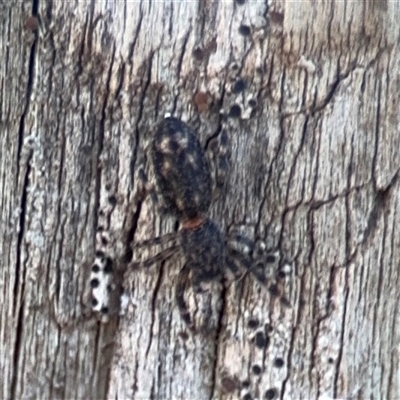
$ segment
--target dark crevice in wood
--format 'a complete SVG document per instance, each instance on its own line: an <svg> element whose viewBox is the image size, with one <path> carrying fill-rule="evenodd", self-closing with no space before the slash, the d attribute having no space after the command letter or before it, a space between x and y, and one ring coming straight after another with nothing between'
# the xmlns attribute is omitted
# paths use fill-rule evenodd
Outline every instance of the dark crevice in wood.
<svg viewBox="0 0 400 400"><path fill-rule="evenodd" d="M183 40L182 46L181 47L181 51L179 57L177 57L178 61L177 66L177 77L179 78L181 75L182 68L184 57L184 56L186 52L187 43L188 43L191 32L191 29L189 29Z"/></svg>
<svg viewBox="0 0 400 400"><path fill-rule="evenodd" d="M25 129L25 120L28 114L28 110L30 105L35 75L34 71L35 69L36 53L38 38L38 34L36 31L34 40L31 46L29 57L28 71L27 72L28 76L26 90L26 101L24 109L20 119L18 134L17 161L17 171L16 182L19 183L20 172L20 168L21 154L23 146ZM32 16L37 18L38 14L38 10L39 0L32 0Z"/></svg>
<svg viewBox="0 0 400 400"><path fill-rule="evenodd" d="M91 0L90 4L88 8L87 18L85 26L85 34L83 37L84 39L86 35L86 40L82 40L82 44L87 44L87 47L86 54L94 54L92 42L93 42L93 32L95 28L96 22L94 19L95 6L96 0ZM82 50L84 50L84 48L82 45ZM95 19L97 20L100 16Z"/></svg>
<svg viewBox="0 0 400 400"><path fill-rule="evenodd" d="M222 290L220 296L221 302L221 306L216 327L214 343L214 350L212 366L211 385L210 387L209 400L216 398L217 394L215 392L218 384L217 379L219 375L220 367L219 360L218 358L220 346L222 343L225 331L223 323L223 319L227 302L226 298L227 292L226 286L223 283Z"/></svg>
<svg viewBox="0 0 400 400"><path fill-rule="evenodd" d="M371 176L373 184L374 190L378 192L378 187L377 180L375 174L378 172L376 168L377 164L377 158L379 151L379 142L381 123L381 96L382 86L380 82L377 82L376 87L377 98L376 99L376 115L375 119L374 140L375 138L374 145L374 151L372 159L371 168Z"/></svg>
<svg viewBox="0 0 400 400"><path fill-rule="evenodd" d="M14 272L15 276L15 280L13 290L13 312L17 322L15 330L14 354L13 363L14 370L11 385L11 398L17 398L16 392L16 388L18 376L21 372L18 368L23 333L24 311L25 274L22 269L23 245L23 240L25 232L25 226L27 215L27 202L29 187L29 180L31 172L31 167L32 153L31 151L26 161L26 168L24 180L22 187L22 192L20 204L19 227L16 249L16 263ZM28 72L29 74L27 88L27 102L20 121L19 129L17 173L17 183L20 170L21 154L24 137L25 120L30 102L30 98L32 91L34 76L34 69L36 46L37 39L36 37L31 49ZM32 15L37 15L38 2L37 0L32 3Z"/></svg>
<svg viewBox="0 0 400 400"><path fill-rule="evenodd" d="M127 59L133 64L132 59L134 52L141 28L143 20L143 17L142 2L139 7L139 16L137 24L132 42L130 42L129 47L129 49ZM125 6L123 7L127 7L124 1ZM124 22L125 24L125 20L124 18Z"/></svg>
<svg viewBox="0 0 400 400"><path fill-rule="evenodd" d="M14 332L15 336L13 360L13 372L10 392L11 396L10 399L16 399L20 397L17 394L17 386L18 376L22 376L24 374L18 367L21 351L21 347L23 342L22 337L23 339L24 308L24 304L22 299L21 304L18 311L17 322ZM21 289L22 297L25 289L25 285L23 282ZM22 370L24 367L22 365Z"/></svg>
<svg viewBox="0 0 400 400"><path fill-rule="evenodd" d="M122 262L126 265L132 261L133 255L132 245L134 238L135 232L137 231L138 223L142 207L142 201L138 201L137 204L136 210L133 214L129 223L130 225L126 233L125 240L125 248L124 253L122 257Z"/></svg>
<svg viewBox="0 0 400 400"><path fill-rule="evenodd" d="M353 172L353 166L352 168L354 157L354 149L355 147L354 142L355 138L353 134L351 141L349 162L349 166L347 172L347 193L345 193L345 213L346 217L345 224L345 259L348 260L351 258L351 251L350 247L352 235L351 218L351 206L349 196L351 188L351 184ZM350 264L347 264L346 266L346 267Z"/></svg>
<svg viewBox="0 0 400 400"><path fill-rule="evenodd" d="M309 210L307 213L307 229L309 241L309 248L307 258L307 262L308 266L311 266L313 262L313 258L315 249L314 228L314 214L313 210Z"/></svg>
<svg viewBox="0 0 400 400"><path fill-rule="evenodd" d="M173 19L174 13L174 2L171 2L170 5L169 19L168 32L169 38L172 39L173 37L172 32L173 34L173 27L174 17Z"/></svg>
<svg viewBox="0 0 400 400"><path fill-rule="evenodd" d="M27 200L29 188L29 179L31 171L30 163L32 158L32 152L27 161L27 166L22 190L22 194L20 206L19 227L16 249L16 263L14 272L15 276L15 280L13 290L13 314L16 318L17 323L15 330L14 358L13 360L14 372L11 385L12 398L17 398L16 393L16 386L18 374L17 371L19 372L18 365L21 348L23 329L24 296L25 290L25 271L22 266L22 259L23 253L22 249L23 245L23 240L25 232L25 224L27 216Z"/></svg>
<svg viewBox="0 0 400 400"><path fill-rule="evenodd" d="M164 273L165 262L163 262L160 268L157 280L152 294L151 305L151 321L149 331L149 337L148 346L145 352L146 356L147 357L148 357L151 346L153 339L153 330L156 317L156 309L157 311L156 302L160 290L163 279Z"/></svg>
<svg viewBox="0 0 400 400"><path fill-rule="evenodd" d="M341 378L340 376L341 368L340 368L343 357L343 353L346 347L344 343L345 343L346 322L347 312L348 299L349 295L349 290L346 283L346 289L345 287L344 294L343 305L343 309L342 324L341 322L342 329L339 342L339 351L338 358L336 364L336 369L334 374L333 393L333 398L341 397L340 393L341 393L339 385ZM346 282L348 281L348 273L346 273Z"/></svg>
<svg viewBox="0 0 400 400"><path fill-rule="evenodd" d="M282 388L280 392L280 399L283 400L287 397L285 397L285 392L286 386L290 381L291 375L290 377L290 372L292 368L293 353L296 349L295 344L297 329L296 325L292 330L291 338L290 339L290 343L288 344L287 363L287 374L285 378L283 379L282 384ZM301 321L301 318L298 318L297 321ZM300 291L300 293L305 293L302 291ZM298 326L300 326L299 323Z"/></svg>
<svg viewBox="0 0 400 400"><path fill-rule="evenodd" d="M303 126L302 133L302 137L298 148L293 158L292 167L291 165L287 183L287 187L285 199L285 208L282 213L281 218L281 224L282 230L281 228L280 236L278 242L279 247L282 247L284 231L286 217L290 210L287 206L289 201L289 195L293 178L296 172L296 167L299 156L304 146L308 132L307 127L308 127L309 117L306 117ZM299 205L303 204L305 188L305 183L302 188L302 194L301 198L297 204Z"/></svg>
<svg viewBox="0 0 400 400"><path fill-rule="evenodd" d="M318 362L317 358L318 350L318 339L320 332L320 326L321 322L325 317L321 318L317 318L318 314L319 296L319 284L316 282L315 289L313 292L312 304L311 309L311 316L313 321L315 321L312 326L310 334L311 338L310 343L311 341L310 358L309 357L310 362L308 368L309 378L310 383L313 381L312 372L318 368ZM319 398L319 394L318 379L317 380L317 393L316 398Z"/></svg>
<svg viewBox="0 0 400 400"><path fill-rule="evenodd" d="M132 166L132 173L136 172L135 171L135 167L137 163L138 159L138 150L140 146L140 139L142 135L140 131L140 124L143 118L146 103L147 93L151 83L151 75L153 64L154 52L151 52L145 62L147 61L147 65L143 65L143 73L144 77L141 82L141 86L143 89L140 95L139 106L137 112L137 116L135 130L135 145L132 152L132 157L133 161Z"/></svg>
<svg viewBox="0 0 400 400"><path fill-rule="evenodd" d="M377 227L378 221L387 210L391 189L397 179L398 174L396 174L389 185L385 189L377 190L374 200L374 204L372 209L369 215L367 225L364 234L362 242L363 245L368 242L369 239Z"/></svg>

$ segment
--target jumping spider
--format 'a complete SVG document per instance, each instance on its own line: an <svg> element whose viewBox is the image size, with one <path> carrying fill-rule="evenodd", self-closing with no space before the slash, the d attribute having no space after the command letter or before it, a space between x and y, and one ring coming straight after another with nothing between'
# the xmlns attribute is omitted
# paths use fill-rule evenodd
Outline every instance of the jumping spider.
<svg viewBox="0 0 400 400"><path fill-rule="evenodd" d="M168 117L161 122L156 131L151 148L151 156L158 188L163 198L167 211L176 217L181 225L178 233L172 233L134 244L135 248L172 243L170 246L145 261L134 263L135 267L143 266L148 267L156 262L168 260L177 255L184 255L185 263L180 273L176 290L176 299L182 318L190 326L192 321L184 299L185 279L191 272L195 292L201 292L201 283L221 279L227 267L237 277L243 267L254 275L261 284L268 285L268 280L264 272L265 265L258 263L254 242L245 236L239 235L226 238L216 223L207 216L212 200L213 193L212 174L204 151L195 132L184 123L176 118ZM143 183L144 193L151 194L154 201L158 201L155 188L150 185L143 170L139 175ZM218 165L223 168L218 178L223 177L226 172L228 152L222 147ZM283 296L276 284L269 285L270 292L279 298L283 305L289 305L289 301ZM221 142L227 143L226 133L222 132ZM246 251L237 250L243 246Z"/></svg>

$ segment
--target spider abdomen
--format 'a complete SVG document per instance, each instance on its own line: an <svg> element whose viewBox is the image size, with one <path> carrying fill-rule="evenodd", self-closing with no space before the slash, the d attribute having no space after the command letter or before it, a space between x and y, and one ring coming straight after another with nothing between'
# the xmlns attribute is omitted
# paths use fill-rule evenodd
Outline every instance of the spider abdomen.
<svg viewBox="0 0 400 400"><path fill-rule="evenodd" d="M184 123L176 118L166 118L159 125L152 143L152 156L157 182L166 204L171 213L175 214L180 220L189 220L206 214L210 206L212 198L212 177L206 156L195 132Z"/></svg>

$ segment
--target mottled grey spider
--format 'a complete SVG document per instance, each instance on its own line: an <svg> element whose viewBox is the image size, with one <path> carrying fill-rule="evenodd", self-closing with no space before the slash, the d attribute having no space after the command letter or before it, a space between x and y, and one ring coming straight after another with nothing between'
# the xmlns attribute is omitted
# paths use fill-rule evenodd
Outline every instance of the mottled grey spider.
<svg viewBox="0 0 400 400"><path fill-rule="evenodd" d="M257 254L262 248L257 249L254 242L245 236L237 234L225 237L216 223L207 216L212 200L212 174L205 153L194 131L181 121L175 118L168 117L161 122L156 131L151 148L151 155L158 188L165 204L165 210L176 217L181 225L178 233L171 233L138 243L134 243L134 248L144 248L156 245L170 245L151 258L131 264L136 268L140 266L148 267L157 262L169 260L175 256L184 256L186 262L180 273L176 290L176 300L183 320L190 326L192 322L184 297L186 277L191 273L193 286L196 292L202 292L201 283L222 279L227 268L238 278L243 268L253 274L258 281L264 285L268 285L268 280L265 274L265 265ZM219 171L217 184L221 185L228 168L227 133L222 131L220 141L223 144L219 150L220 154L218 165ZM143 170L139 175L143 185L143 194L151 194L154 201L158 201L157 191L149 182ZM286 306L291 303L283 296L277 284L271 284L268 289Z"/></svg>

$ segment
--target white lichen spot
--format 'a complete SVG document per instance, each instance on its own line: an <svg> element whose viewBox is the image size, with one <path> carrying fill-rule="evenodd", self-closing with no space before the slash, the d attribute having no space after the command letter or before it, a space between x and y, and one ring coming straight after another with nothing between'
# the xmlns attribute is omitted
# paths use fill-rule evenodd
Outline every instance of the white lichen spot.
<svg viewBox="0 0 400 400"><path fill-rule="evenodd" d="M119 315L121 316L126 314L128 307L130 298L128 294L124 293L120 296L120 311Z"/></svg>
<svg viewBox="0 0 400 400"><path fill-rule="evenodd" d="M286 274L290 274L292 271L292 265L291 265L287 263L283 265L282 268L282 272L284 272Z"/></svg>
<svg viewBox="0 0 400 400"><path fill-rule="evenodd" d="M314 63L310 60L305 58L305 57L303 54L297 64L300 68L303 68L307 70L307 72L311 73L315 73L315 72L317 68Z"/></svg>

